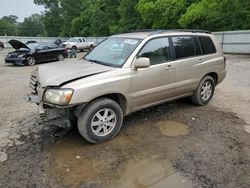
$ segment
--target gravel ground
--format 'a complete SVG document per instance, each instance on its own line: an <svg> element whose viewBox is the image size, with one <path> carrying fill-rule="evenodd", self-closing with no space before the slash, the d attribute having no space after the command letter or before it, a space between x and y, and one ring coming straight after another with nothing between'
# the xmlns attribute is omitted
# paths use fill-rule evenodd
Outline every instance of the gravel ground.
<svg viewBox="0 0 250 188"><path fill-rule="evenodd" d="M250 87L250 56L227 56L228 62L228 74L224 82L217 87L214 98L209 105L202 107L197 107L193 105L186 99L175 101L141 111L126 117L121 132L116 138L109 142L97 145L91 145L85 142L75 129L64 138L55 138L54 133L56 128L41 122L38 116L37 106L26 103L22 98L27 93L30 72L36 67L22 67L5 65L3 60L7 51L0 51L0 85L1 89L0 98L1 102L0 115L0 125L1 129L0 136L0 187L134 187L138 188L151 187L233 187L250 187L250 137L249 133ZM83 55L78 53L78 57Z"/></svg>

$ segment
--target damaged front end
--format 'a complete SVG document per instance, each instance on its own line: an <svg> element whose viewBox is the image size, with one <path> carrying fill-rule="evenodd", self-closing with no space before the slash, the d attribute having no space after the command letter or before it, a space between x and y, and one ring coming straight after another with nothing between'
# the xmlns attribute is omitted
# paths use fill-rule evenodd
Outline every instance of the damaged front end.
<svg viewBox="0 0 250 188"><path fill-rule="evenodd" d="M52 94L47 92L49 91L53 91L57 89L49 88L43 88L39 82L36 71L33 71L30 80L30 84L31 92L30 94L25 96L25 100L28 102L37 104L39 108L39 113L42 120L47 122L51 125L55 125L59 127L66 128L71 128L76 120L74 113L75 110L73 106L63 105L58 104L58 105L47 102L43 100L45 96L46 91L48 94L47 98L50 98L48 97Z"/></svg>

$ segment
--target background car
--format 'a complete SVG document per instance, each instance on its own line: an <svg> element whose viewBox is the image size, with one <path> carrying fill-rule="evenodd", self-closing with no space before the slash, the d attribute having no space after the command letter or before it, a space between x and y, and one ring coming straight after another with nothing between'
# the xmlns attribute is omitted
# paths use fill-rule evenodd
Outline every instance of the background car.
<svg viewBox="0 0 250 188"><path fill-rule="evenodd" d="M61 47L63 47L62 44L64 42L66 42L59 38L57 39L56 39L53 41L51 42Z"/></svg>
<svg viewBox="0 0 250 188"><path fill-rule="evenodd" d="M4 47L4 44L0 41L0 49L1 51Z"/></svg>
<svg viewBox="0 0 250 188"><path fill-rule="evenodd" d="M10 40L9 43L12 47L16 49L16 51L8 53L5 59L5 63L10 63L18 65L33 65L37 63L44 62L53 61L57 60L60 61L64 60L65 57L67 57L67 53L65 49L59 47L55 44L51 43L31 43L27 45L17 40Z"/></svg>
<svg viewBox="0 0 250 188"><path fill-rule="evenodd" d="M25 43L27 45L31 43L36 43L38 42L34 40L30 40Z"/></svg>

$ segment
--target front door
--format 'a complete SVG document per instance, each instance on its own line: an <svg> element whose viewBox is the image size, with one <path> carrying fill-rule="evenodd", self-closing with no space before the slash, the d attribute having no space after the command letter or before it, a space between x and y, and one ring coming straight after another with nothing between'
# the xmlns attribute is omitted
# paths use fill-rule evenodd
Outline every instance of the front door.
<svg viewBox="0 0 250 188"><path fill-rule="evenodd" d="M142 57L146 57L150 59L151 66L148 68L138 69L132 71L132 99L133 105L132 107L134 111L156 104L165 100L173 96L173 86L175 79L175 67L171 60L169 40L166 36L165 38L159 38L153 39L146 43L137 56L137 58Z"/></svg>

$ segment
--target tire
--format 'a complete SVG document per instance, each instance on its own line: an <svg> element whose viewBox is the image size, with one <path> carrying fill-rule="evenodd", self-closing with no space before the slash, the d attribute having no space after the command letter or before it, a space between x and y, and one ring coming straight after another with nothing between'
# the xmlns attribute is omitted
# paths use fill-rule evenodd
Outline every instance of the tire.
<svg viewBox="0 0 250 188"><path fill-rule="evenodd" d="M4 47L2 46L0 46L0 51L3 50Z"/></svg>
<svg viewBox="0 0 250 188"><path fill-rule="evenodd" d="M194 104L199 106L203 106L209 103L209 102L212 98L214 93L215 88L215 84L214 79L210 76L206 76L204 77L203 77L198 86L191 99Z"/></svg>
<svg viewBox="0 0 250 188"><path fill-rule="evenodd" d="M122 125L123 119L123 113L121 107L114 101L110 99L106 98L101 98L91 102L81 113L78 119L78 129L83 138L89 142L94 144L103 142L113 139L119 131Z"/></svg>
<svg viewBox="0 0 250 188"><path fill-rule="evenodd" d="M58 54L57 59L59 61L63 61L64 59L64 58L63 54Z"/></svg>
<svg viewBox="0 0 250 188"><path fill-rule="evenodd" d="M27 57L26 61L27 59L27 65L32 66L36 64L36 61L34 57L30 56L28 57Z"/></svg>
<svg viewBox="0 0 250 188"><path fill-rule="evenodd" d="M92 45L89 47L89 51L92 51L94 47Z"/></svg>

